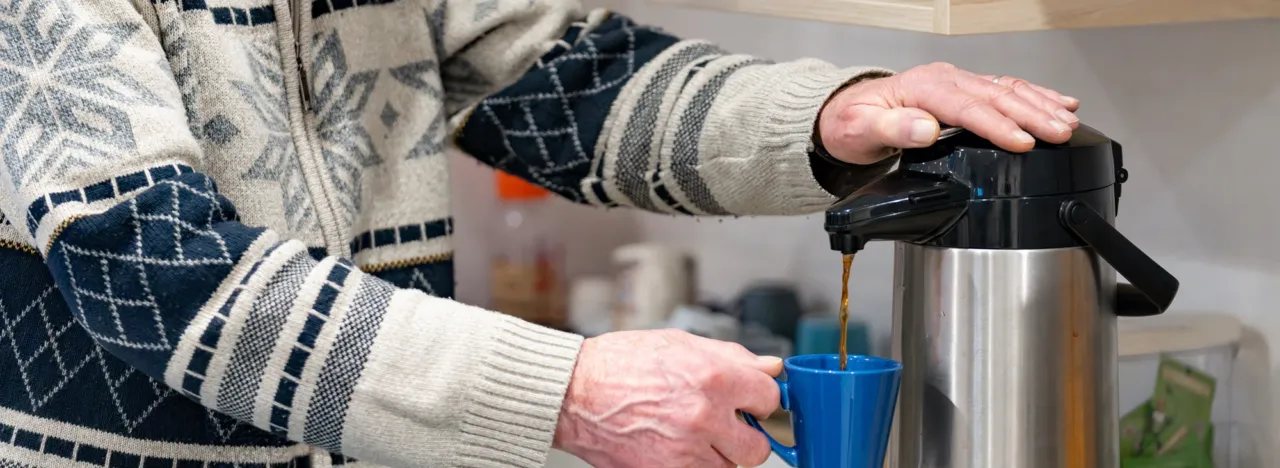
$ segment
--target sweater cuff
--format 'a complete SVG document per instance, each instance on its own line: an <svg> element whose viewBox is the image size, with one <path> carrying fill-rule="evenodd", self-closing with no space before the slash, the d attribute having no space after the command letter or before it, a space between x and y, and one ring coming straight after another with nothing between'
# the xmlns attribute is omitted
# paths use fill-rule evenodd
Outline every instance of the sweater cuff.
<svg viewBox="0 0 1280 468"><path fill-rule="evenodd" d="M315 417L334 424L320 425L339 434L343 454L379 466L498 466L516 468L542 468L551 450L560 411L583 338L523 322L512 317L409 290L398 290L391 293L363 371L344 376L354 380L353 395L343 409L321 408ZM378 321L365 317L351 317L353 333L362 333ZM388 288L385 284L374 282L368 288Z"/></svg>
<svg viewBox="0 0 1280 468"><path fill-rule="evenodd" d="M779 166L786 171L778 175L785 191L799 195L795 200L806 200L821 203L814 206L797 207L800 211L809 212L824 209L831 203L884 174L893 164L854 165L821 157L815 144L816 126L822 109L835 93L862 80L892 76L894 72L883 68L863 67L843 69L834 69L816 62L808 71L792 74L773 97L773 124L765 129L764 140L768 146L793 148L802 147L807 149L803 161Z"/></svg>
<svg viewBox="0 0 1280 468"><path fill-rule="evenodd" d="M560 411L583 339L579 336L538 326L507 316L499 316L497 329L491 339L492 348L480 364L479 376L470 407L462 423L462 458L474 461L500 461L505 465L515 467L542 468L551 449Z"/></svg>

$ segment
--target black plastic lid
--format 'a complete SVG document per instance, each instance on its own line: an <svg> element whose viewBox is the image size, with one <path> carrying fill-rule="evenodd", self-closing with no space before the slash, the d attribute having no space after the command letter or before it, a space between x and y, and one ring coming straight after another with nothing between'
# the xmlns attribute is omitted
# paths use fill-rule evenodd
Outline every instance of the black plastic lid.
<svg viewBox="0 0 1280 468"><path fill-rule="evenodd" d="M963 131L942 140L930 148L904 151L901 165L913 171L947 175L971 189L971 197L975 199L1055 195L1089 191L1112 185L1117 177L1112 140L1092 128L1081 125L1068 142L1061 144L1038 142L1034 149L1025 153L1011 153L970 132Z"/></svg>
<svg viewBox="0 0 1280 468"><path fill-rule="evenodd" d="M1078 239L1057 223L1057 207L1065 198L1077 198L1112 218L1117 208L1120 184L1127 176L1123 169L1120 146L1093 128L1081 125L1066 144L1039 143L1027 153L1011 153L968 131L954 132L929 148L904 151L898 170L850 195L826 212L826 228L831 234L832 249L855 252L870 240L894 240L963 248L1013 249L1065 247L1079 245Z"/></svg>
<svg viewBox="0 0 1280 468"><path fill-rule="evenodd" d="M1081 125L1067 144L1040 143L1030 152L1019 154L1006 152L968 132L959 132L928 149L905 152L899 169L864 187L833 206L826 214L826 225L832 249L848 254L861 250L868 241L891 240L953 248L988 249L1043 249L1073 247L1088 247L1133 283L1116 286L1115 313L1136 316L1159 314L1168 308L1178 290L1179 282L1114 228L1113 221L1117 210L1121 184L1127 180L1120 146L1092 128Z"/></svg>

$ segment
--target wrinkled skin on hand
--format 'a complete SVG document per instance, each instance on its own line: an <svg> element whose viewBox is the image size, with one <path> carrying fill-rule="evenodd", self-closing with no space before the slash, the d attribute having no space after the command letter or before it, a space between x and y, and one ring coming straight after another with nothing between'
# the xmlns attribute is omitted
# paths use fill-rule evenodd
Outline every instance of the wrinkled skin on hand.
<svg viewBox="0 0 1280 468"><path fill-rule="evenodd" d="M666 330L610 333L584 341L559 419L554 445L599 468L713 468L761 465L771 453L765 437L737 418L737 409L765 418L779 407L779 390L772 378L781 372L781 361L774 357L757 357L738 344L706 339L680 331Z"/></svg>
<svg viewBox="0 0 1280 468"><path fill-rule="evenodd" d="M976 74L946 63L934 63L913 68L897 75L858 82L836 93L824 107L819 117L818 130L824 148L835 158L854 164L871 164L886 158L896 148L920 148L929 146L937 141L940 131L939 122L965 128L1009 151L1024 152L1033 148L1036 138L1054 144L1068 141L1080 122L1076 114L1080 101L1053 90L1013 77Z"/></svg>

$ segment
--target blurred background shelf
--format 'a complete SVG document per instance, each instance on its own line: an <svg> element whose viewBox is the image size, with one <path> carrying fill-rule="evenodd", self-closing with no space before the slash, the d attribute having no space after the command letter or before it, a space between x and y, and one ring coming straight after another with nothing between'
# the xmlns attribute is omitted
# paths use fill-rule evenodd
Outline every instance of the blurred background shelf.
<svg viewBox="0 0 1280 468"><path fill-rule="evenodd" d="M1073 29L1267 18L1280 18L1280 1L1273 0L937 0L650 0L656 3L782 17L950 35L1062 29Z"/></svg>
<svg viewBox="0 0 1280 468"><path fill-rule="evenodd" d="M794 446L794 434L791 423L789 413L782 412L778 412L768 419L760 421L765 430L779 442L788 446Z"/></svg>

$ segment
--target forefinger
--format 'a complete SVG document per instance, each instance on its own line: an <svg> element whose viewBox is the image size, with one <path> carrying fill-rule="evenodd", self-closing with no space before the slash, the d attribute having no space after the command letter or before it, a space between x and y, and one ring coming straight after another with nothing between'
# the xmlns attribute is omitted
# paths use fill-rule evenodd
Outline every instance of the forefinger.
<svg viewBox="0 0 1280 468"><path fill-rule="evenodd" d="M718 389L721 393L713 398L721 398L723 402L734 409L741 410L761 418L766 418L779 409L780 405L780 389L776 380L763 372L746 366L738 365L727 371L723 380L724 388Z"/></svg>
<svg viewBox="0 0 1280 468"><path fill-rule="evenodd" d="M913 106L929 112L943 122L955 126L961 126L976 134L1009 151L1018 152L1026 152L1034 147L1035 139L1014 121L993 107L987 99L967 92L955 85L947 83L919 90L922 94Z"/></svg>
<svg viewBox="0 0 1280 468"><path fill-rule="evenodd" d="M715 425L711 438L711 442L716 451L732 462L736 466L758 466L767 460L771 452L769 443L763 434L741 420L734 414L723 419L720 424Z"/></svg>
<svg viewBox="0 0 1280 468"><path fill-rule="evenodd" d="M1078 111L1081 102L1075 98L1066 96L1054 90L1023 80L1023 84L1029 87L1033 90L1059 103L1067 110L1073 112ZM999 75L980 75L974 74L979 78L986 81L995 82ZM1004 79L1000 79L1000 84L1004 83Z"/></svg>
<svg viewBox="0 0 1280 468"><path fill-rule="evenodd" d="M997 84L992 81L973 76L959 78L955 83L960 89L973 95L983 97L1000 112L1040 139L1056 143L1063 143L1069 139L1072 131L1068 121L1056 115L1059 111L1070 114L1059 104L1053 103L1046 97L1025 86L1025 81L1010 78L1011 84Z"/></svg>
<svg viewBox="0 0 1280 468"><path fill-rule="evenodd" d="M738 343L716 340L700 337L695 337L706 350L724 357L727 361L740 363L746 366L774 376L778 375L782 369L781 359L770 356L757 356Z"/></svg>

